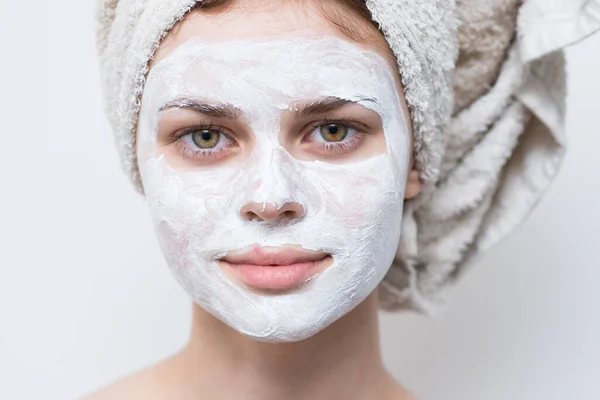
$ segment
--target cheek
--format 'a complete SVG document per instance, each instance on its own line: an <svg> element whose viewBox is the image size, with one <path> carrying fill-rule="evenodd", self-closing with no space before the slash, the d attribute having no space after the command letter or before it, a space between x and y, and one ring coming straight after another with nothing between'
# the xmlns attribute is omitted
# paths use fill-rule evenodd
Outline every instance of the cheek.
<svg viewBox="0 0 600 400"><path fill-rule="evenodd" d="M155 231L162 251L169 261L170 265L176 268L181 269L186 267L185 262L185 257L177 257L188 253L190 238L183 232L177 229L167 221L163 220L155 224Z"/></svg>
<svg viewBox="0 0 600 400"><path fill-rule="evenodd" d="M152 181L153 185L147 188L147 198L159 239L163 242L169 243L169 251L180 253L187 250L190 244L197 243L202 243L202 239L210 236L218 226L218 221L223 218L223 194L216 194L217 190L209 185L213 180L203 178L182 176L178 174L171 175L158 170Z"/></svg>
<svg viewBox="0 0 600 400"><path fill-rule="evenodd" d="M325 178L327 185L322 185L328 189L323 196L323 203L325 207L325 214L331 219L342 221L348 228L368 226L374 222L388 201L389 195L398 191L393 179L384 172L386 168L380 167L381 176L376 176L364 171L362 175L360 169L350 169L342 175L335 174Z"/></svg>

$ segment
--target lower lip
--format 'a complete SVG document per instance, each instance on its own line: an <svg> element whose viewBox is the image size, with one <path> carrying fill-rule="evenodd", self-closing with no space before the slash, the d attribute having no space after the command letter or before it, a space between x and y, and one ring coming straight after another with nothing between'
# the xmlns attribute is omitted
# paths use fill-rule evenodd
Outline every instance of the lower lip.
<svg viewBox="0 0 600 400"><path fill-rule="evenodd" d="M329 257L327 257L321 260L277 266L240 264L233 264L223 261L220 262L235 274L241 281L247 285L258 289L277 290L284 290L294 288L302 284L315 275L320 272L322 266Z"/></svg>

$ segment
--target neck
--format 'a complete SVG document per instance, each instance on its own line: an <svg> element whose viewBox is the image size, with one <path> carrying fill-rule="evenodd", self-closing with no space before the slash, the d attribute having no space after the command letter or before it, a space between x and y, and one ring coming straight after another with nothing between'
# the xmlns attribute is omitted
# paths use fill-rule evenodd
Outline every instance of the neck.
<svg viewBox="0 0 600 400"><path fill-rule="evenodd" d="M240 398L240 394L244 393L244 399L282 399L387 398L391 388L397 394L397 386L385 371L380 354L376 292L346 315L316 335L301 342L289 343L270 343L260 342L240 334L218 320L198 306L194 305L193 327L190 342L181 354L186 375L207 398Z"/></svg>

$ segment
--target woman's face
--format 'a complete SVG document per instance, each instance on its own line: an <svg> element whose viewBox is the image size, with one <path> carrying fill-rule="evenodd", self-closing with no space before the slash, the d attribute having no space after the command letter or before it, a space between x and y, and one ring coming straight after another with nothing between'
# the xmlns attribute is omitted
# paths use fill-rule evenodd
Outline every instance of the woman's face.
<svg viewBox="0 0 600 400"><path fill-rule="evenodd" d="M354 43L340 33L311 3L283 2L269 6L252 2L253 9L245 8L243 2L237 2L220 13L206 14L196 13L184 20L159 49L146 82L138 128L138 160L143 183L161 247L176 278L199 305L236 330L260 340L297 341L315 334L361 303L379 285L393 259L399 239L404 198L414 195L420 186L414 173L410 174L410 128L395 65L383 38L374 32L369 44ZM369 23L354 19L368 31Z"/></svg>

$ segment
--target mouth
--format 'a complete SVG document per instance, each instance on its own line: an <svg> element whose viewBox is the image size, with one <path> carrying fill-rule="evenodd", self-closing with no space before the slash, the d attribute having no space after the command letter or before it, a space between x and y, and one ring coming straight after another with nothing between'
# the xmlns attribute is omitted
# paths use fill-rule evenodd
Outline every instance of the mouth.
<svg viewBox="0 0 600 400"><path fill-rule="evenodd" d="M331 255L321 252L308 251L298 246L266 247L254 246L250 248L238 251L230 251L222 258L218 260L221 268L246 285L256 289L271 290L288 290L299 286L331 265L332 261Z"/></svg>

